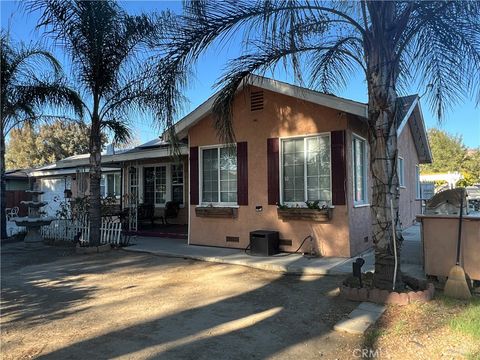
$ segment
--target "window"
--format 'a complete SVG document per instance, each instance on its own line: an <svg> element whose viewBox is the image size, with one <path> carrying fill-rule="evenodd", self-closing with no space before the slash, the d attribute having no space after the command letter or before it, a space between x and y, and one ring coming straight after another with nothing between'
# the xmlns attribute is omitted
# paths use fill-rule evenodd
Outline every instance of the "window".
<svg viewBox="0 0 480 360"><path fill-rule="evenodd" d="M420 169L419 165L416 165L415 169L415 173L416 191L416 199L421 199L422 197L421 191L420 174Z"/></svg>
<svg viewBox="0 0 480 360"><path fill-rule="evenodd" d="M301 138L284 139L281 143L282 147L282 201L285 203L303 203L307 201L314 201L318 200L327 203L331 201L330 139L329 135L316 136Z"/></svg>
<svg viewBox="0 0 480 360"><path fill-rule="evenodd" d="M405 187L404 174L404 160L402 157L398 157L398 168L397 170L398 174L399 184L401 187Z"/></svg>
<svg viewBox="0 0 480 360"><path fill-rule="evenodd" d="M202 186L201 191L202 199L202 203L212 203L237 204L237 159L235 149L230 147L217 147L215 148L202 149L201 155L202 157L201 166Z"/></svg>
<svg viewBox="0 0 480 360"><path fill-rule="evenodd" d="M368 180L367 173L367 162L366 141L356 136L353 136L352 147L353 170L354 200L354 205L365 204L368 202L367 197L367 186Z"/></svg>
<svg viewBox="0 0 480 360"><path fill-rule="evenodd" d="M183 164L172 164L171 167L172 192L172 200L181 204L183 204L184 187L183 180Z"/></svg>
<svg viewBox="0 0 480 360"><path fill-rule="evenodd" d="M166 166L157 166L155 167L144 167L144 172L143 183L144 185L143 190L144 194L143 201L146 204L165 204L166 200L166 192L167 188L166 179Z"/></svg>
<svg viewBox="0 0 480 360"><path fill-rule="evenodd" d="M100 192L101 196L106 197L108 196L111 197L115 196L118 197L120 196L120 174L102 174L100 182Z"/></svg>

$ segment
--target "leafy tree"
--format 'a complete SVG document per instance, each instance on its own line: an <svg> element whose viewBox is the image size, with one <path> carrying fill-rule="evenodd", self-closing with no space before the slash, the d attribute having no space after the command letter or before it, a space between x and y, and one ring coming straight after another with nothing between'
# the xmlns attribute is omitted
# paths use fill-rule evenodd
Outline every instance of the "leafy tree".
<svg viewBox="0 0 480 360"><path fill-rule="evenodd" d="M135 112L135 118L149 110L155 111L164 100L157 93L157 88L149 85L149 81L143 74L143 66L142 56L149 34L157 30L150 18L145 15L132 16L126 13L116 1L58 0L32 0L27 3L29 11L40 11L41 16L38 26L44 28L53 38L58 46L62 47L71 59L74 75L85 96L85 104L91 125L91 132L89 148L90 158L90 187L91 193L89 213L90 223L90 243L97 246L100 242L101 207L100 201L101 157L101 133L108 130L112 131L116 141L128 140L130 132L128 115L130 111Z"/></svg>
<svg viewBox="0 0 480 360"><path fill-rule="evenodd" d="M82 123L72 122L66 122L62 120L58 120L50 124L45 124L38 127L32 127L29 123L18 129L13 129L10 135L6 150L6 164L7 168L27 168L36 167L52 163L70 156L88 152L90 131L88 126Z"/></svg>
<svg viewBox="0 0 480 360"><path fill-rule="evenodd" d="M467 157L463 164L462 169L462 173L465 179L460 182L460 186L467 186L476 184L480 184L480 148L469 150L467 152Z"/></svg>
<svg viewBox="0 0 480 360"><path fill-rule="evenodd" d="M461 171L462 165L467 156L467 149L464 144L461 136L453 136L444 131L434 128L433 128L428 131L428 137L433 159L431 164L422 165L422 173L436 173Z"/></svg>
<svg viewBox="0 0 480 360"><path fill-rule="evenodd" d="M432 154L433 160L431 164L423 164L421 168L423 174L457 172L462 173L464 179L457 184L460 186L465 186L472 185L476 183L480 183L480 149L469 149L464 145L462 137L457 135L452 135L444 131L432 127L428 132L428 137Z"/></svg>
<svg viewBox="0 0 480 360"><path fill-rule="evenodd" d="M1 78L0 113L0 162L1 190L0 199L1 239L6 238L5 193L6 186L5 179L5 138L11 130L28 123L33 123L47 117L42 111L47 105L51 108L59 108L63 110L66 105L73 108L78 116L82 116L83 110L80 99L78 98L77 93L67 86L62 73L60 64L50 53L37 46L27 46L12 42L7 32L2 30L0 42L1 50Z"/></svg>
<svg viewBox="0 0 480 360"><path fill-rule="evenodd" d="M227 71L217 83L222 89L214 104L215 126L220 137L231 142L235 136L232 126L232 103L237 89L251 73L269 70L280 64L292 69L297 81L308 80L310 86L330 93L345 85L353 72L360 70L365 77L368 90L368 112L369 144L371 157L373 238L375 246L375 285L381 288L391 288L394 270L393 237L391 225L390 200L394 203L397 215L394 220L398 223L398 200L397 151L398 97L406 86L413 83L427 89L427 96L431 106L441 119L447 106L467 96L478 93L480 81L480 1L300 1L294 0L272 1L233 1L211 2L202 0L187 2L182 16L170 19L171 25L164 27L170 32L156 42L164 55L159 61L155 80L168 99L164 106L168 115L167 126L172 124L179 99L178 94L188 83L195 63L206 50L216 45L224 45L237 33L243 34L244 54L228 63ZM399 230L396 238L402 238Z"/></svg>

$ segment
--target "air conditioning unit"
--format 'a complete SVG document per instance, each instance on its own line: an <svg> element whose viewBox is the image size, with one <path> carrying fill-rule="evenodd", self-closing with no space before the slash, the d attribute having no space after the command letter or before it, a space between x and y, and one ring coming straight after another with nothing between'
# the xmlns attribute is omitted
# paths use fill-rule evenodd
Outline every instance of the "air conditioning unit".
<svg viewBox="0 0 480 360"><path fill-rule="evenodd" d="M278 231L258 230L250 232L250 251L251 255L262 256L271 256L277 254L279 251L279 235Z"/></svg>

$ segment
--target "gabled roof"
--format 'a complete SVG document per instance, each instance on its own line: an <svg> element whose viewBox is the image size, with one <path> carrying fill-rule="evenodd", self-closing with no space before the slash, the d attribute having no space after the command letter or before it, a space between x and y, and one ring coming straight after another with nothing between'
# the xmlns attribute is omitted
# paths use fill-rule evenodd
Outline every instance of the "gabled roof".
<svg viewBox="0 0 480 360"><path fill-rule="evenodd" d="M359 102L323 93L302 87L256 75L251 75L246 79L246 83L240 86L238 91L242 90L244 85L250 85L303 100L358 116L361 120L368 118L368 105L364 103ZM422 163L427 163L432 161L431 154L426 134L426 130L421 111L418 95L410 95L403 97L398 97L400 111L401 111L397 134L399 136L412 114L414 114L413 120L411 125L412 135L416 130L421 133L413 135L419 158ZM179 138L183 138L187 136L188 130L209 114L220 90L175 124L175 130Z"/></svg>
<svg viewBox="0 0 480 360"><path fill-rule="evenodd" d="M403 120L397 125L397 137L399 137L407 124L409 125L416 149L420 164L421 163L432 163L432 155L428 140L425 123L423 117L420 104L420 99L418 95L410 95L398 99L400 111L402 112L399 118Z"/></svg>
<svg viewBox="0 0 480 360"><path fill-rule="evenodd" d="M240 85L238 92L246 85L255 86L267 90L307 101L320 105L331 108L362 117L367 117L367 106L366 104L323 93L302 87L290 84L272 79L252 74L247 78L245 84ZM190 113L175 124L175 130L179 138L183 138L187 133L189 128L194 125L211 112L212 107L220 91L212 96Z"/></svg>

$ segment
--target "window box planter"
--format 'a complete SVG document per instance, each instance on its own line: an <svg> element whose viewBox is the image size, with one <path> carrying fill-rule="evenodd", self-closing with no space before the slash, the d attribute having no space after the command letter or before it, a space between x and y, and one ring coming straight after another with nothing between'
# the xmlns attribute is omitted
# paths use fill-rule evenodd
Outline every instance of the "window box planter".
<svg viewBox="0 0 480 360"><path fill-rule="evenodd" d="M327 222L331 220L332 214L332 208L324 209L319 209L297 208L277 208L277 213L279 218L285 221L292 220L298 220L318 222Z"/></svg>
<svg viewBox="0 0 480 360"><path fill-rule="evenodd" d="M237 208L227 207L197 207L196 206L195 211L197 217L218 218L236 218L237 216L238 210Z"/></svg>

